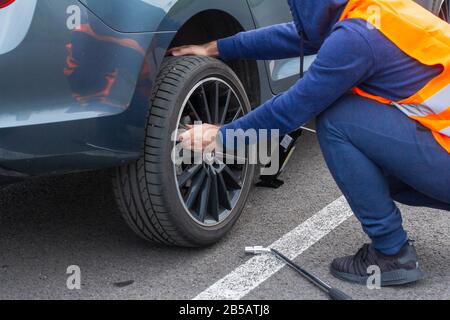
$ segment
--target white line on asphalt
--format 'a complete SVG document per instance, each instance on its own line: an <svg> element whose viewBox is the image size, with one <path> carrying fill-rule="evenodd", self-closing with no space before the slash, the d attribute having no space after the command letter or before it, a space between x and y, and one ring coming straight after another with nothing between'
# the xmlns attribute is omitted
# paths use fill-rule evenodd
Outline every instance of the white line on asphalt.
<svg viewBox="0 0 450 320"><path fill-rule="evenodd" d="M341 197L275 242L270 247L279 250L289 258L293 260L352 216L352 212L344 197ZM283 268L284 264L270 255L262 255L260 256L255 256L223 278L195 297L194 300L238 300L244 298L247 294ZM244 244L246 245L259 245L261 244Z"/></svg>

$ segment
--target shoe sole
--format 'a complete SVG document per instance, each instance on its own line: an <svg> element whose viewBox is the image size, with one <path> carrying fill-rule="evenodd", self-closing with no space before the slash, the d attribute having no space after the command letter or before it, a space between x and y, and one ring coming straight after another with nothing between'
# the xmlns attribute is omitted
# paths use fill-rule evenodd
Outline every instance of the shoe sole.
<svg viewBox="0 0 450 320"><path fill-rule="evenodd" d="M389 272L385 272L381 274L381 286L383 287L404 285L420 281L420 280L424 279L424 274L422 270L418 269L410 270L401 269ZM369 280L370 276L363 277L337 271L330 267L331 274L335 277L343 281L365 285L367 285L367 281Z"/></svg>

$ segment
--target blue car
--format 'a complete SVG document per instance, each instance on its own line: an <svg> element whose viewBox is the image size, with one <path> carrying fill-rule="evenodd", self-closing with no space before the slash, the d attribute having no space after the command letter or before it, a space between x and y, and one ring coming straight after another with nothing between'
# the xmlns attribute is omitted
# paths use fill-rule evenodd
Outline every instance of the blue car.
<svg viewBox="0 0 450 320"><path fill-rule="evenodd" d="M173 133L196 121L225 124L241 116L271 97L286 90L299 78L300 59L273 61L235 61L227 64L216 59L197 57L167 57L167 49L184 44L203 43L244 31L290 21L291 17L287 1L269 0L0 0L0 183L9 183L35 177L109 168L113 171L112 181L119 207L127 223L142 238L159 243L191 247L208 245L221 239L234 225L241 214L254 179L256 168L248 163L225 165L213 159L197 165L178 164L172 160L172 151L176 143ZM439 1L420 1L448 19L448 2Z"/></svg>

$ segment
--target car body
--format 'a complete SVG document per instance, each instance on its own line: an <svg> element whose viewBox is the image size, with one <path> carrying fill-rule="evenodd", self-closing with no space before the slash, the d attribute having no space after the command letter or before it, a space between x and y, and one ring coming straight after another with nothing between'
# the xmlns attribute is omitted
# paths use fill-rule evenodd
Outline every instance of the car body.
<svg viewBox="0 0 450 320"><path fill-rule="evenodd" d="M0 160L1 174L6 180L111 167L136 160L141 152L147 105L140 103L136 87L143 84L147 89L151 88L167 49L178 39L189 38L196 30L185 30L187 34L183 35L177 32L201 15L207 14L210 10L234 23L230 28L218 29L218 34L204 35L208 38L233 34L235 31L248 30L289 19L287 6L273 5L273 1L249 1L252 11L245 1L236 0L228 1L198 0L194 1L90 0L17 0L0 11L1 35L3 40L0 49L0 69L3 75L0 79ZM257 83L249 83L257 94L254 103L272 97L270 77L264 64L260 62L257 66ZM86 53L85 60L86 70L75 77L67 76L68 47ZM68 28L67 24L77 9L81 13L81 24L88 24L101 36L86 35ZM79 95L94 96L105 86L105 77L114 70L118 71L114 89L102 97L87 97L83 100ZM124 42L131 41L138 43L140 48L135 52L109 42L108 37ZM259 18L256 25L251 11Z"/></svg>
<svg viewBox="0 0 450 320"><path fill-rule="evenodd" d="M180 60L167 62L166 53L169 48L188 43L203 43L244 31L290 21L291 16L287 1L268 0L0 0L0 183L9 183L32 177L119 167L116 181L117 197L127 220L134 230L144 238L170 244L201 245L217 241L223 234L219 229L224 225L228 229L237 220L227 217L233 214L235 204L238 217L246 200L238 198L231 207L230 197L237 193L218 194L214 199L227 214L210 225L200 221L195 231L189 221L178 223L175 211L184 211L192 216L191 209L186 206L191 191L186 190L177 197L173 194L165 194L176 182L163 181L169 173L163 173L157 182L151 180L162 173L160 167L143 172L135 167L140 163L148 165L163 161L160 155L151 154L154 141L168 139L169 133L163 125L156 130L155 119L164 118L166 126L175 115L170 113L175 108L179 114L178 123L172 125L177 128L186 106L178 106L177 97L171 97L173 103L159 108L166 113L162 117L154 108L165 99L160 84L169 67L185 68L188 64L197 66L190 71L205 75L203 79L197 79L198 84L215 79L216 85L236 94L235 99L245 112L288 88L299 78L300 59L290 59L278 61L234 61L226 65L210 60ZM172 80L184 83L183 90L173 85L171 91L186 95L192 94L187 86L189 75L175 74ZM440 10L443 17L448 17L448 1L422 1L429 9ZM231 173L224 183L240 187ZM210 168L202 176L222 175ZM135 184L145 178L150 182L145 186ZM174 209L169 202L178 201L183 204ZM208 65L216 74L208 76ZM195 235L187 235L189 227ZM172 237L165 232L166 228L172 232ZM126 184L136 177L136 183ZM248 194L249 187L245 187L243 193ZM310 64L315 57L307 57ZM202 186L211 184L201 180ZM209 198L208 211L212 210ZM174 230L180 230L180 238Z"/></svg>

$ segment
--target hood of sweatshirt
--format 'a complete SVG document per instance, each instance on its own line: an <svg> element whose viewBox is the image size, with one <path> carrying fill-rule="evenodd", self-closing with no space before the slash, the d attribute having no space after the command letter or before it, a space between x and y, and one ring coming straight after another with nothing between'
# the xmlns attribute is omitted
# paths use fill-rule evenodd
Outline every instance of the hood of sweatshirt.
<svg viewBox="0 0 450 320"><path fill-rule="evenodd" d="M303 34L304 38L308 45L318 50L322 45L325 40L331 33L335 25L339 20L349 0L288 0L295 24L299 32Z"/></svg>

